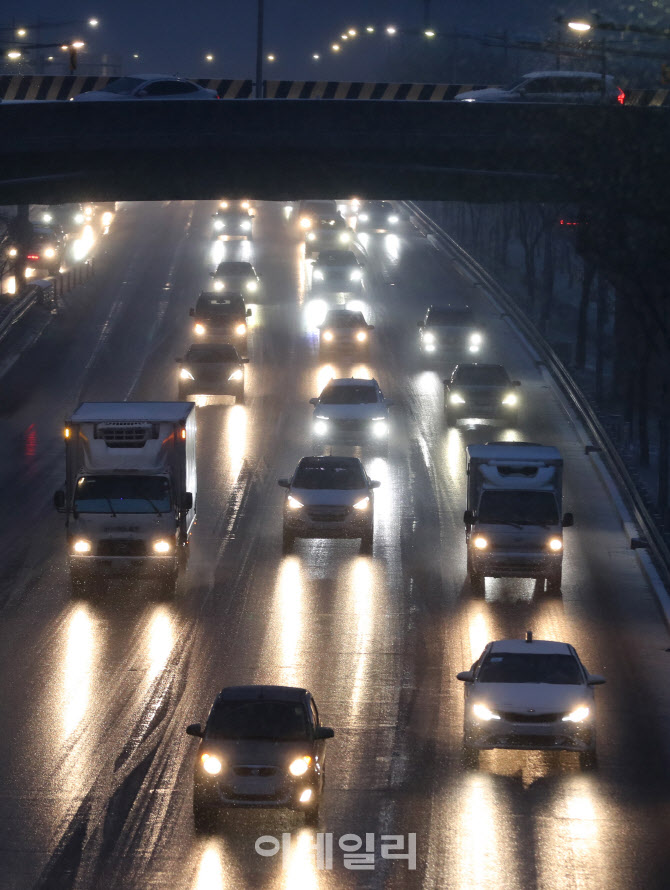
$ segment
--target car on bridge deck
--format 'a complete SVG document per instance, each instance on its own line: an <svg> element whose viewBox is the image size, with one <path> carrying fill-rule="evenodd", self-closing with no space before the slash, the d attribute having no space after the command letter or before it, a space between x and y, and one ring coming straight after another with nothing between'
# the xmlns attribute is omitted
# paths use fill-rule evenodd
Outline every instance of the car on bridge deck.
<svg viewBox="0 0 670 890"><path fill-rule="evenodd" d="M363 289L363 261L357 257L352 250L326 250L319 253L316 259L312 264L311 287L312 292L326 291L333 293L360 293Z"/></svg>
<svg viewBox="0 0 670 890"><path fill-rule="evenodd" d="M419 330L419 345L422 352L429 355L442 357L447 353L465 353L476 354L480 352L484 339L481 325L477 324L473 310L466 305L443 304L445 305L431 305L427 310L423 320L417 323Z"/></svg>
<svg viewBox="0 0 670 890"><path fill-rule="evenodd" d="M253 240L253 223L254 213L247 209L235 207L230 209L219 209L212 215L213 219L212 229L214 238L222 240L240 239Z"/></svg>
<svg viewBox="0 0 670 890"><path fill-rule="evenodd" d="M350 247L357 243L356 234L339 213L334 216L321 216L315 217L313 226L306 232L304 245L305 257L307 259L322 251L332 249L341 249Z"/></svg>
<svg viewBox="0 0 670 890"><path fill-rule="evenodd" d="M562 70L558 71L540 71L528 73L507 87L493 87L461 92L454 99L460 102L526 102L572 104L623 104L625 100L625 92L616 85L612 76L594 72Z"/></svg>
<svg viewBox="0 0 670 890"><path fill-rule="evenodd" d="M361 311L338 308L328 311L323 322L319 327L320 334L319 341L319 350L321 354L346 353L356 358L367 358L369 354L370 341L369 332L374 329L374 325L368 325Z"/></svg>
<svg viewBox="0 0 670 890"><path fill-rule="evenodd" d="M332 378L326 385L319 396L309 400L314 407L313 418L313 434L315 446L320 449L326 444L367 445L384 455L388 455L389 427L389 410L394 404L393 400L385 397L377 381L372 378Z"/></svg>
<svg viewBox="0 0 670 890"><path fill-rule="evenodd" d="M373 490L379 487L380 483L369 478L360 460L355 457L327 456L302 457L292 477L279 479L278 484L287 490L284 506L283 531L283 552L288 553L292 551L296 537L309 538L361 538L361 553L371 554L373 545L374 513Z"/></svg>
<svg viewBox="0 0 670 890"><path fill-rule="evenodd" d="M244 364L248 363L249 359L240 357L235 346L230 344L200 343L191 345L184 357L175 359L179 363L178 378L178 401L182 401L190 394L221 394L234 396L237 404L244 404L245 379Z"/></svg>
<svg viewBox="0 0 670 890"><path fill-rule="evenodd" d="M150 100L208 100L220 98L215 90L205 88L187 79L168 75L136 75L115 78L102 89L83 92L72 98L76 102L101 101Z"/></svg>
<svg viewBox="0 0 670 890"><path fill-rule="evenodd" d="M452 425L463 417L499 419L510 425L516 426L518 421L519 397L513 388L520 386L520 381L512 381L502 364L460 363L453 370L451 376L443 381L444 389L444 417L447 425Z"/></svg>
<svg viewBox="0 0 670 890"><path fill-rule="evenodd" d="M334 737L334 730L321 724L317 706L310 692L302 688L265 685L225 687L215 699L205 725L190 724L185 733L201 739L194 772L193 812L196 831L212 830L217 815L241 809L281 808L301 812L308 824L317 824L325 776L326 740Z"/></svg>
<svg viewBox="0 0 670 890"><path fill-rule="evenodd" d="M190 309L190 316L194 319L193 332L200 342L221 342L234 344L239 351L246 353L247 345L247 326L246 319L252 315L251 309L246 307L243 295L238 292L202 292L197 301L196 306Z"/></svg>
<svg viewBox="0 0 670 890"><path fill-rule="evenodd" d="M366 201L359 207L356 217L356 231L362 233L393 233L398 231L401 219L400 215L389 201Z"/></svg>
<svg viewBox="0 0 670 890"><path fill-rule="evenodd" d="M244 261L226 261L219 262L215 271L211 273L213 280L214 291L229 291L255 295L260 290L260 277L251 263Z"/></svg>
<svg viewBox="0 0 670 890"><path fill-rule="evenodd" d="M596 765L595 699L593 687L606 682L603 676L589 674L572 646L566 643L534 639L529 630L525 640L511 639L490 642L470 669L457 674L457 679L464 682L464 752L469 765L475 765L479 750L497 748L566 750L579 752L582 765L588 767Z"/></svg>
<svg viewBox="0 0 670 890"><path fill-rule="evenodd" d="M327 217L334 218L338 213L337 201L333 200L310 199L301 201L298 208L297 223L300 229L305 232L314 227L320 217Z"/></svg>

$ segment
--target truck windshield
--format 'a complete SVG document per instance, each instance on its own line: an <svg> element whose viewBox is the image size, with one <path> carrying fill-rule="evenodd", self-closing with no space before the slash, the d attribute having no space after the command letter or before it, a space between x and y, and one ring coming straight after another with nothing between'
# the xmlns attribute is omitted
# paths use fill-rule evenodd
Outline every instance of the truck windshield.
<svg viewBox="0 0 670 890"><path fill-rule="evenodd" d="M171 508L170 490L168 480L164 477L129 476L90 476L80 477L77 482L73 508L80 513L158 513L169 512Z"/></svg>
<svg viewBox="0 0 670 890"><path fill-rule="evenodd" d="M555 498L553 492L516 490L484 490L481 495L478 513L478 521L484 523L490 522L495 523L552 525L558 524L558 512Z"/></svg>

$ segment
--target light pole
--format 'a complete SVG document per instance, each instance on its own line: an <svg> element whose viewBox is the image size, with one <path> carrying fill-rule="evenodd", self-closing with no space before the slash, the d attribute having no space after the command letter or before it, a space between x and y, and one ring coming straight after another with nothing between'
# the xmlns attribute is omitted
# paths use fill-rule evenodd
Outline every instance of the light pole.
<svg viewBox="0 0 670 890"><path fill-rule="evenodd" d="M257 0L257 35L256 58L256 69L255 98L263 98L263 41L264 19L264 0Z"/></svg>

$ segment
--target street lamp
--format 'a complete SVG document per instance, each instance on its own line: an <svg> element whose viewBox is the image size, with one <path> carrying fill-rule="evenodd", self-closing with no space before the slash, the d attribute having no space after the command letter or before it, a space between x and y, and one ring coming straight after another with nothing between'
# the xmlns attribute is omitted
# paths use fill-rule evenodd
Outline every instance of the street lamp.
<svg viewBox="0 0 670 890"><path fill-rule="evenodd" d="M394 25L390 25L386 27L386 33L391 36L395 35L397 33L397 29Z"/></svg>
<svg viewBox="0 0 670 890"><path fill-rule="evenodd" d="M588 32L592 28L591 24L585 21L570 21L566 23L570 29L576 32L581 33Z"/></svg>
<svg viewBox="0 0 670 890"><path fill-rule="evenodd" d="M206 54L205 56L205 60L208 62L212 62L214 59L214 58L213 54Z"/></svg>
<svg viewBox="0 0 670 890"><path fill-rule="evenodd" d="M7 58L11 60L17 60L21 58L21 52L17 50L9 50L7 53Z"/></svg>
<svg viewBox="0 0 670 890"><path fill-rule="evenodd" d="M315 53L312 55L312 59L316 61L320 60L320 55L319 53Z"/></svg>
<svg viewBox="0 0 670 890"><path fill-rule="evenodd" d="M276 60L276 56L273 54L271 53L267 55L267 61L269 62L273 62Z"/></svg>
<svg viewBox="0 0 670 890"><path fill-rule="evenodd" d="M339 52L341 48L339 44L335 43L334 42L331 46L331 50L336 53Z"/></svg>
<svg viewBox="0 0 670 890"><path fill-rule="evenodd" d="M371 34L375 32L375 27L371 25L368 25L366 28L366 32Z"/></svg>
<svg viewBox="0 0 670 890"><path fill-rule="evenodd" d="M20 37L24 37L27 36L27 30L24 28L19 28L16 32L16 36Z"/></svg>

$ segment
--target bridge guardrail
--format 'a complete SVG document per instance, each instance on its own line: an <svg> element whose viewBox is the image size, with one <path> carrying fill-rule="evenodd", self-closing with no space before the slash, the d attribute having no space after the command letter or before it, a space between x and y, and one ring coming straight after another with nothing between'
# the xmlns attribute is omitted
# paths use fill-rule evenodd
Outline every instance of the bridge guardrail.
<svg viewBox="0 0 670 890"><path fill-rule="evenodd" d="M39 285L33 285L22 296L18 297L6 306L0 313L0 342L4 339L12 328L22 317L44 294L44 288Z"/></svg>
<svg viewBox="0 0 670 890"><path fill-rule="evenodd" d="M421 227L446 246L458 258L458 262L469 271L473 272L491 294L493 298L513 320L522 333L539 355L563 393L573 407L591 436L596 450L600 453L644 539L637 542L638 546L648 546L654 564L666 587L670 589L670 550L605 427L564 364L507 292L489 273L439 226L415 202L404 202Z"/></svg>

